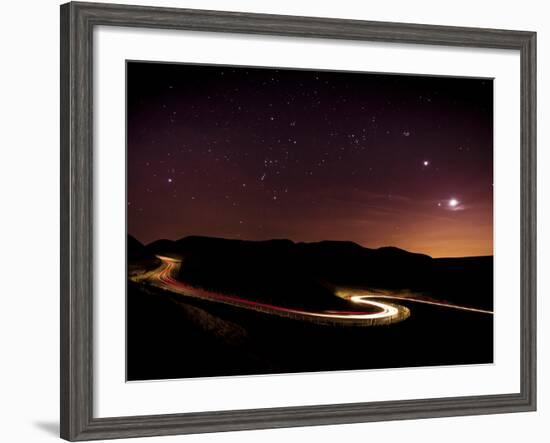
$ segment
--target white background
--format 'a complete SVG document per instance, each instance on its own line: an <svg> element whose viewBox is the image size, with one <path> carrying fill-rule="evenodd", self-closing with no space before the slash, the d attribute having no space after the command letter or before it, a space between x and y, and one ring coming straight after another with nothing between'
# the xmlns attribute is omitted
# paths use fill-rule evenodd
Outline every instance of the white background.
<svg viewBox="0 0 550 443"><path fill-rule="evenodd" d="M29 1L4 5L1 41L0 100L1 141L0 184L2 216L0 233L2 282L0 321L0 403L2 418L0 440L11 442L39 442L56 439L58 424L58 287L58 193L59 189L58 140L59 15L57 2L47 0ZM548 371L550 351L545 339L550 329L542 321L549 309L544 296L550 282L543 272L548 263L549 234L543 230L550 215L550 199L545 197L550 181L539 173L539 385L539 409L537 413L395 422L176 437L153 438L145 441L228 442L327 440L364 441L368 438L395 441L420 439L425 442L454 441L546 441L548 436L550 390L543 374ZM550 16L544 8L545 2L530 1L514 2L508 6L505 2L462 1L451 5L433 1L408 1L362 2L342 0L335 2L291 1L263 2L228 0L205 0L201 1L160 1L158 5L362 19L537 30L539 34L539 87L539 144L541 148L550 144L549 136L543 129L543 122L549 121L550 93L542 81L550 61ZM550 155L546 149L539 149L539 172L550 169Z"/></svg>

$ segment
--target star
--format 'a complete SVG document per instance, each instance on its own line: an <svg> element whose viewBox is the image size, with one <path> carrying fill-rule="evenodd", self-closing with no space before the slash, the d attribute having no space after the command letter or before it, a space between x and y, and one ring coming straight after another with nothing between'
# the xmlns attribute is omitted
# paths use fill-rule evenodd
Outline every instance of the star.
<svg viewBox="0 0 550 443"><path fill-rule="evenodd" d="M449 206L454 208L454 207L458 206L459 202L457 199L453 198L451 198L448 203Z"/></svg>
<svg viewBox="0 0 550 443"><path fill-rule="evenodd" d="M172 178L168 178L167 182L168 180L168 183L172 183L173 181L173 179Z"/></svg>
<svg viewBox="0 0 550 443"><path fill-rule="evenodd" d="M430 164L428 160L424 160L423 162L423 166L427 167Z"/></svg>

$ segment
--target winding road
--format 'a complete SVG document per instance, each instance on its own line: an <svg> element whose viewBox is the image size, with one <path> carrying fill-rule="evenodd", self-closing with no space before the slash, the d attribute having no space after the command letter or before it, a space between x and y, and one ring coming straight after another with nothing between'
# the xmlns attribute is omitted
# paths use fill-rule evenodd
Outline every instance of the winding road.
<svg viewBox="0 0 550 443"><path fill-rule="evenodd" d="M445 308L456 309L486 314L494 314L489 311L425 299L415 298L397 295L370 294L363 291L349 290L337 290L336 295L355 304L359 305L364 310L350 311L311 311L303 309L294 309L251 300L232 295L224 294L192 286L173 278L181 265L181 261L170 257L162 256L157 256L161 261L161 265L157 268L144 274L138 281L146 281L155 286L182 295L232 305L238 307L290 318L314 321L320 323L355 325L368 326L392 324L404 320L410 316L410 309L394 301L403 301L428 304ZM391 299L394 303L386 302Z"/></svg>

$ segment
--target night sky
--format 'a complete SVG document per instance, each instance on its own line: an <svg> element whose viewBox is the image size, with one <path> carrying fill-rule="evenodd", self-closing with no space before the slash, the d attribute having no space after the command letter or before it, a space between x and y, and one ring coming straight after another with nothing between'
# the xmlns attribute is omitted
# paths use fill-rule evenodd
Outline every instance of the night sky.
<svg viewBox="0 0 550 443"><path fill-rule="evenodd" d="M127 62L127 91L128 233L145 243L161 238L178 239L191 234L252 240L287 238L297 241L350 240L367 247L394 246L436 257L492 255L493 155L493 80L321 71Z"/></svg>

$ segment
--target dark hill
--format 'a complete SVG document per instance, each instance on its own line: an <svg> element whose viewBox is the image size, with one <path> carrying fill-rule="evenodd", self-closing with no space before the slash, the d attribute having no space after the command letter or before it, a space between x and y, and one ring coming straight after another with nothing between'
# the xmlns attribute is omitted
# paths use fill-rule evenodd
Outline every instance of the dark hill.
<svg viewBox="0 0 550 443"><path fill-rule="evenodd" d="M152 258L152 255L149 249L140 242L137 239L130 235L127 235L127 255L128 261L135 261L147 259Z"/></svg>
<svg viewBox="0 0 550 443"><path fill-rule="evenodd" d="M476 257L441 259L434 259L426 255L413 253L392 246L375 249L365 248L353 242L341 241L324 241L313 243L297 243L284 239L261 241L250 241L198 236L189 236L176 241L160 240L152 243L145 248L153 254L177 254L185 259L179 277L183 280L195 285L214 290L237 294L268 302L302 306L307 305L334 307L333 286L342 286L414 291L423 292L435 298L488 308L492 308L492 275L493 257Z"/></svg>
<svg viewBox="0 0 550 443"><path fill-rule="evenodd" d="M129 380L171 379L175 378L400 367L489 363L493 361L493 316L404 301L411 310L411 318L388 327L370 328L321 324L276 316L192 297L187 297L129 279L127 303L127 375ZM201 287L287 307L310 308L314 310L353 310L357 307L334 296L334 286L420 292L433 298L492 310L493 290L492 281L493 257L473 257L437 259L391 247L369 249L352 242L326 241L315 243L295 243L289 240L249 241L193 236L176 241L160 240L144 246L134 239L128 238L129 272L160 266L155 254L182 257L182 265L179 279Z"/></svg>
<svg viewBox="0 0 550 443"><path fill-rule="evenodd" d="M319 306L333 307L337 303L331 289L326 287L321 280L302 264L301 258L297 253L296 244L288 240L270 240L257 242L199 237L188 237L177 242L179 251L185 260L180 272L180 278L193 284L215 290L237 294L266 302L291 306Z"/></svg>

